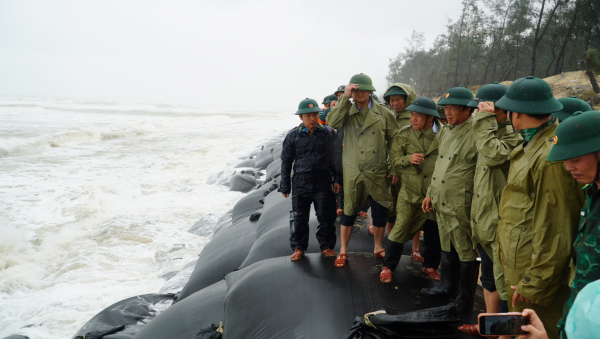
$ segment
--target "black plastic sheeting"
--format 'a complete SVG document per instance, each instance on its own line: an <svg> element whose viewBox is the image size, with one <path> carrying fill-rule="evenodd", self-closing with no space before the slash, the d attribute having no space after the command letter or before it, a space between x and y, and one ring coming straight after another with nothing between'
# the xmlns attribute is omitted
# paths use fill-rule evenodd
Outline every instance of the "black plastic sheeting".
<svg viewBox="0 0 600 339"><path fill-rule="evenodd" d="M136 334L132 339L187 339L194 338L197 333L202 329L212 324L219 324L224 318L224 300L227 290L226 281L222 280L195 293L175 304L157 316L153 321L149 323Z"/></svg>
<svg viewBox="0 0 600 339"><path fill-rule="evenodd" d="M449 325L460 322L453 306L443 306L439 307L409 312L402 314L382 314L370 315L368 318L370 325L366 324L365 316L356 318L352 328L344 335L343 339L374 339L413 338L455 338L454 331Z"/></svg>
<svg viewBox="0 0 600 339"><path fill-rule="evenodd" d="M130 338L134 335L133 331L127 331L127 326L136 329L140 328L144 325L138 325L139 322L146 323L156 316L155 305L162 303L170 303L175 296L171 294L148 294L137 296L122 300L108 307L99 313L86 323L74 336L74 338L85 335L90 338L89 334L98 336L99 334L109 332L119 326L125 325L126 327L118 331L126 330L126 334L118 336L113 335L100 337L109 339L126 338Z"/></svg>
<svg viewBox="0 0 600 339"><path fill-rule="evenodd" d="M398 268L393 274L393 282L385 285L379 281L380 266L383 261L370 253L350 253L346 268L341 269L334 266L334 258L327 258L319 254L307 254L306 257L296 262L291 262L288 256L264 260L226 276L228 287L224 325L224 338L341 338L351 327L356 316L384 308L392 310L413 311L425 308L443 306L446 302L420 295L420 288L436 286L436 282L426 279L420 272L421 265L416 265L407 257L403 258Z"/></svg>
<svg viewBox="0 0 600 339"><path fill-rule="evenodd" d="M256 238L256 222L252 222L247 219L243 219L230 227L219 231L201 252L194 270L188 282L177 296L177 300L179 301L202 289L215 283L223 279L224 275L237 269L242 263L246 257Z"/></svg>

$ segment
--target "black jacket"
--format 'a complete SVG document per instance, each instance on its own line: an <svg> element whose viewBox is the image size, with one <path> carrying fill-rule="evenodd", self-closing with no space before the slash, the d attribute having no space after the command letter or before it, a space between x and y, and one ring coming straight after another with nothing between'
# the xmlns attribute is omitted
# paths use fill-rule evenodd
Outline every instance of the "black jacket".
<svg viewBox="0 0 600 339"><path fill-rule="evenodd" d="M281 170L281 178L279 191L288 195L291 191L291 179L290 177L293 163L294 176L295 180L302 177L302 181L310 180L316 182L305 182L302 186L321 184L322 178L329 178L328 184L331 185L331 179L333 176L333 182L341 184L342 179L336 161L335 151L336 133L332 128L319 124L312 135L301 125L289 131L283 142L281 157L282 161Z"/></svg>

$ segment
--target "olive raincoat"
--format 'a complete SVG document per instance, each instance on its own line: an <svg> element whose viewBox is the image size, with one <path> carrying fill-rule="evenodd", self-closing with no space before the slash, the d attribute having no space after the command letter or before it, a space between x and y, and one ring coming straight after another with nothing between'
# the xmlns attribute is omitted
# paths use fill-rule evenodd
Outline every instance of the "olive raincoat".
<svg viewBox="0 0 600 339"><path fill-rule="evenodd" d="M537 132L526 146L521 145L516 147L511 155L511 164L507 184L504 190L499 209L500 219L498 227L498 256L504 272L506 286L516 286L517 293L534 303L530 304L517 300L517 307L513 308L510 301L514 290L507 288L509 309L513 311L520 311L526 308L534 309L544 324L550 338L556 338L556 325L562 314L563 306L569 295L569 265L573 249L572 246L584 198L582 188L560 162L554 163L547 162L546 158L553 144L553 137L559 122L555 122Z"/></svg>
<svg viewBox="0 0 600 339"><path fill-rule="evenodd" d="M431 199L438 223L442 250L446 252L451 252L451 246L455 247L461 261L474 261L478 256L477 252L473 247L471 236L471 226L470 221L472 196L474 191L474 177L478 154L472 130L472 115L463 123L456 127L447 125L438 133L439 143L439 155L436 161L435 168L427 194Z"/></svg>
<svg viewBox="0 0 600 339"><path fill-rule="evenodd" d="M435 165L438 153L438 141L432 127L425 131L415 130L410 126L406 126L397 133L392 142L390 160L392 166L396 171L401 173L402 186L401 186L396 207L396 223L388 237L389 240L399 243L404 243L412 239L417 232L421 230L427 219L435 220L435 215L431 212L424 214L421 205L428 189ZM411 164L411 156L415 153L424 154L424 161L418 165ZM438 132L441 128L440 124L436 122Z"/></svg>
<svg viewBox="0 0 600 339"><path fill-rule="evenodd" d="M473 245L475 249L479 243L494 262L494 273L497 290L502 300L507 299L503 272L497 257L497 230L499 218L498 208L502 192L507 181L510 162L510 152L524 141L506 118L498 124L495 113L487 112L476 112L473 116L473 125L472 129L478 152L477 164L474 179L474 195L471 207L471 221Z"/></svg>
<svg viewBox="0 0 600 339"><path fill-rule="evenodd" d="M363 108L367 111L365 120L361 121L359 112L356 103L351 103L344 93L338 102L328 115L327 120L329 126L335 129L344 129L343 148L343 178L344 200L344 215L355 215L366 202L368 195L387 209L392 208L393 200L390 187L390 183L386 176L388 175L388 144L398 129L397 123L392 112L371 99L371 108Z"/></svg>

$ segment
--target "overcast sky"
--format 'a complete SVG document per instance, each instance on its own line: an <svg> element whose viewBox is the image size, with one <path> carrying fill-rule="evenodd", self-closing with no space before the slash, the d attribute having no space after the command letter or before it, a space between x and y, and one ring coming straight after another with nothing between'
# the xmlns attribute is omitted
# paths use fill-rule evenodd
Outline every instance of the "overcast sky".
<svg viewBox="0 0 600 339"><path fill-rule="evenodd" d="M56 1L0 0L0 95L186 104L197 105L220 103L224 106L238 107L260 105L283 111L295 110L300 100L310 97L319 101L341 84L347 84L352 75L362 72L371 76L378 93L385 91L389 59L394 57L407 45L405 40L414 31L425 32L425 45L430 46L437 35L445 32L448 18L456 19L460 13L460 0L334 1L271 1L267 0L191 1L154 0L138 1Z"/></svg>

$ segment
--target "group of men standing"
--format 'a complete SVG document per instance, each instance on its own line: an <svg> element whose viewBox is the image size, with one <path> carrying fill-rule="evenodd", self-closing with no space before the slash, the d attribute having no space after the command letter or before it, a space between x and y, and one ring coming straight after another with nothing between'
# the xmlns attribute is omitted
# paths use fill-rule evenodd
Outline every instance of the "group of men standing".
<svg viewBox="0 0 600 339"><path fill-rule="evenodd" d="M435 287L421 290L424 295L452 299L457 313L472 311L481 260L481 279L487 311L491 313L534 309L546 325L557 324L563 315L563 305L574 292L568 287L579 268L573 260L573 244L584 199L581 181L568 166L564 152L557 158L549 157L551 150L560 148L562 139L556 137L560 119L573 114L573 107L582 111L591 111L591 107L581 100L568 98L564 105L553 97L550 86L542 80L531 76L517 80L508 87L495 83L481 87L475 97L469 89L461 87L450 88L438 103L427 97L416 98L415 89L405 84L392 84L385 92L383 106L373 96L374 88L369 77L363 73L353 76L347 86L339 86L334 95L326 97L327 109L322 111L314 99L304 99L297 112L303 123L289 132L283 143L281 192L286 196L292 194L291 231L292 260L302 259L308 244L308 216L313 203L319 223L317 236L324 256L336 256L335 267L346 266L349 242L357 215L366 202L370 204L374 238L374 254L383 259L380 281L389 283L401 257L403 245L423 229L425 246L423 271L440 283ZM588 139L582 147L596 156L596 175L588 191L587 218L597 200L598 167L600 140L591 143ZM334 193L343 190L340 235L341 244L339 256L334 252L336 207ZM596 214L593 225L587 232L600 236ZM600 120L599 112L586 112L586 118ZM599 262L600 248L592 256ZM597 265L592 267L597 278L600 270ZM556 331L548 331L549 337L557 337ZM563 141L572 144L573 135ZM387 229L388 240L382 243Z"/></svg>

